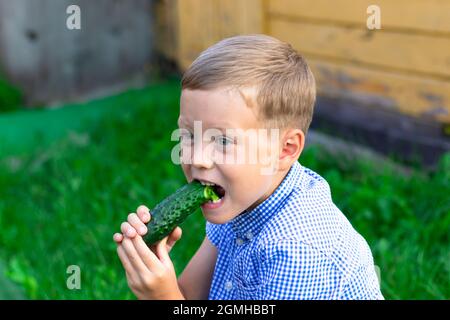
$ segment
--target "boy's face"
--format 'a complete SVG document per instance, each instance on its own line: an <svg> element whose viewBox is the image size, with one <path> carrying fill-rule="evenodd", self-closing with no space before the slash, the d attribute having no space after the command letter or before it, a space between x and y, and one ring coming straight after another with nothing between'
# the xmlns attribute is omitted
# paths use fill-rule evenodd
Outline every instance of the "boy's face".
<svg viewBox="0 0 450 320"><path fill-rule="evenodd" d="M212 90L182 90L180 101L180 116L178 122L181 132L182 167L188 182L195 180L211 182L223 188L224 194L219 203L202 205L202 210L205 217L210 222L220 224L225 223L247 209L252 209L268 197L276 187L279 182L279 173L275 169L278 150L279 136L264 128L262 123L256 117L256 107L249 108L237 91L222 89Z"/></svg>

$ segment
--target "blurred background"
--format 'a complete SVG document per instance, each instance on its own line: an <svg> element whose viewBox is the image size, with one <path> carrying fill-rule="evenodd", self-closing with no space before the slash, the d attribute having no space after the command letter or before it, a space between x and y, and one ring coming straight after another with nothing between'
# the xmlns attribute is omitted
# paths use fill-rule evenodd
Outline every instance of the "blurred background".
<svg viewBox="0 0 450 320"><path fill-rule="evenodd" d="M200 52L221 39L239 34L264 33L291 43L307 60L317 78L318 98L306 148L298 161L321 175L329 182L334 202L369 243L380 271L381 289L386 299L450 299L450 1L446 0L313 0L13 0L0 0L0 299L134 299L129 289L112 240L122 221L141 204L153 206L186 182L181 169L171 162L171 150L176 143L169 136L177 126L181 75ZM205 236L205 222L199 211L182 224L183 236L171 253L178 276ZM368 8L373 3L380 8L381 29L368 30ZM68 287L72 264L81 270L81 289ZM66 9L73 4L80 8L80 29L67 28L76 13Z"/></svg>

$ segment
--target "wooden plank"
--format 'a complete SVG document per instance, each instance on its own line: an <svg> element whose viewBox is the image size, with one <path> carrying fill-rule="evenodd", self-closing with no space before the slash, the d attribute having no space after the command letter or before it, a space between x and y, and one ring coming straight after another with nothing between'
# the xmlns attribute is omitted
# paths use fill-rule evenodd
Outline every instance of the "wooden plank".
<svg viewBox="0 0 450 320"><path fill-rule="evenodd" d="M263 26L263 19L262 0L226 0L228 1L216 0L207 1L199 0L178 0L178 19L179 23L178 30L179 59L181 68L185 70L199 54L208 47L224 38L240 34L261 33Z"/></svg>
<svg viewBox="0 0 450 320"><path fill-rule="evenodd" d="M414 76L407 76L395 73L364 68L348 64L325 61L309 56L305 56L314 74L318 87L318 93L325 96L336 98L344 97L353 99L358 103L369 105L375 108L379 107L413 116L435 120L444 123L450 123L450 82Z"/></svg>
<svg viewBox="0 0 450 320"><path fill-rule="evenodd" d="M359 63L365 63L394 70L417 73L450 79L450 37L436 37L413 33L405 34L394 32L373 31L362 28L348 28L341 26L321 25L275 18L271 18L269 26L272 35L292 44L302 52L320 55L325 59L329 57Z"/></svg>
<svg viewBox="0 0 450 320"><path fill-rule="evenodd" d="M184 70L191 63L206 46L213 42L213 35L218 33L215 30L217 25L214 22L214 5L213 1L204 2L197 0L180 0L178 3L178 16L179 26L178 33L179 35L178 42L180 65Z"/></svg>
<svg viewBox="0 0 450 320"><path fill-rule="evenodd" d="M178 29L177 0L162 0L162 1L153 1L153 7L155 19L155 49L169 59L176 61L178 58Z"/></svg>
<svg viewBox="0 0 450 320"><path fill-rule="evenodd" d="M337 1L329 0L268 0L268 10L271 15L283 15L299 17L332 23L338 23L355 25L365 27L368 15L366 12L368 6L374 4L378 5L381 10L381 19L382 29L404 29L404 31L421 31L433 33L450 33L450 1L446 0L379 0L375 1L369 0L341 0Z"/></svg>
<svg viewBox="0 0 450 320"><path fill-rule="evenodd" d="M435 169L442 155L450 150L450 142L449 135L445 136L442 124L422 118L410 117L399 113L357 104L351 99L330 99L319 95L315 108L314 115L310 129L319 130L324 133L363 145L407 163L418 160L424 164L428 169Z"/></svg>
<svg viewBox="0 0 450 320"><path fill-rule="evenodd" d="M338 137L334 134L326 134L314 129L308 130L304 151L312 147L318 147L327 153L324 156L335 158L340 164L345 165L352 163L352 160L357 159L379 164L372 169L381 172L387 168L405 177L409 177L413 171L412 168L399 163L393 160L388 156L377 152L365 145L356 143L349 140Z"/></svg>

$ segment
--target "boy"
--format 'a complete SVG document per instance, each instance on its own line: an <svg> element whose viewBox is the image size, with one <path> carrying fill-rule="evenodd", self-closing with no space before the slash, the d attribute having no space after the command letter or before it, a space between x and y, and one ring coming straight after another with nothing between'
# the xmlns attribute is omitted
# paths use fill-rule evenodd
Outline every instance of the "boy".
<svg viewBox="0 0 450 320"><path fill-rule="evenodd" d="M178 123L181 131L182 168L188 181L197 180L205 184L215 184L222 197L219 202L203 204L202 212L206 220L206 236L200 247L177 280L169 252L181 235L181 228L175 228L169 236L148 248L141 238L146 232L145 224L151 219L149 209L142 205L121 226L121 232L114 235L119 257L125 269L129 286L138 299L382 299L371 252L365 240L354 230L349 222L332 201L329 186L323 178L298 162L312 117L315 100L315 80L305 60L288 44L265 35L249 35L227 38L204 51L192 64L183 76L180 103L180 115ZM211 133L206 137L195 133L200 123L201 129ZM236 161L235 154L239 154L244 161Z"/></svg>

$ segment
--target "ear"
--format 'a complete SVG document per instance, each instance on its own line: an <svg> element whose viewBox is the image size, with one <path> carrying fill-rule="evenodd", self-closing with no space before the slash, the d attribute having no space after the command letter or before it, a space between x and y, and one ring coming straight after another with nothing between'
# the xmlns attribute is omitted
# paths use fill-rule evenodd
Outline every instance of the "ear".
<svg viewBox="0 0 450 320"><path fill-rule="evenodd" d="M279 160L279 170L285 170L291 167L291 166L296 160L297 162L300 155L303 150L305 142L305 136L302 130L298 129L289 129L285 131L285 132L281 141Z"/></svg>

